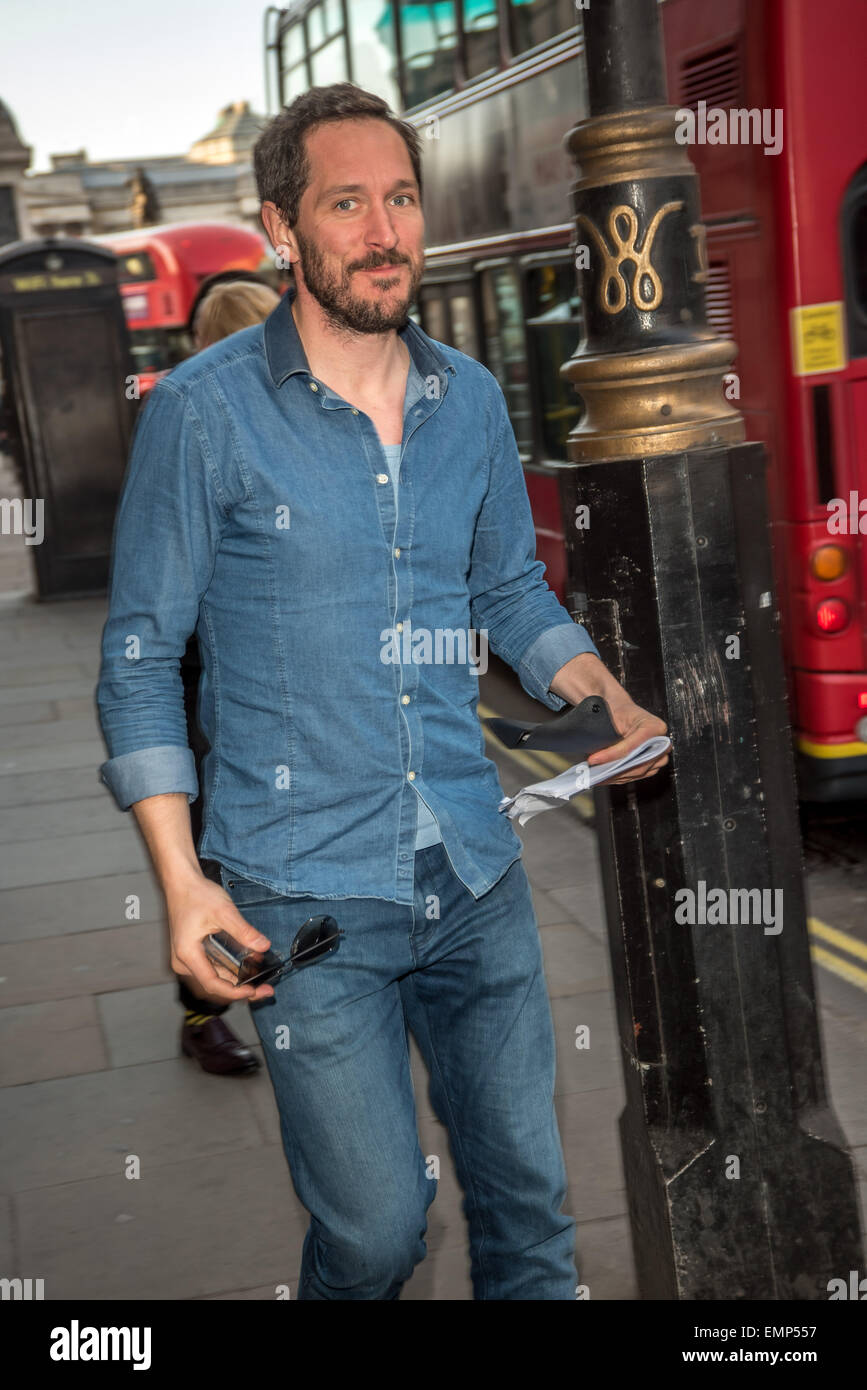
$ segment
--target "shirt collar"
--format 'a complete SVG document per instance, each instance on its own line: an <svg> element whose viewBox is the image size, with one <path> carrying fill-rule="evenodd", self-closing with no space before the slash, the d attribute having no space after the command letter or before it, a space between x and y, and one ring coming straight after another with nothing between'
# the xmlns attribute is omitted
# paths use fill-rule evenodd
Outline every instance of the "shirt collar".
<svg viewBox="0 0 867 1390"><path fill-rule="evenodd" d="M289 376L298 373L312 374L291 310L291 305L297 292L296 286L291 285L264 323L264 348L269 371L275 386L280 387ZM441 354L434 343L410 318L404 327L398 331L410 353L411 361L424 383L432 376L438 377L443 393L448 389L447 373L456 374L456 367Z"/></svg>

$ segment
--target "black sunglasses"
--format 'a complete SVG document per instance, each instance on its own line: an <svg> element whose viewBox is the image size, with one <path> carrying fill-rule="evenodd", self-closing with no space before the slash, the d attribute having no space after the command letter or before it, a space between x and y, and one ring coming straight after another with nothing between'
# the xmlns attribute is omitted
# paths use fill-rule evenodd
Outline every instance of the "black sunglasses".
<svg viewBox="0 0 867 1390"><path fill-rule="evenodd" d="M204 947L207 955L214 963L224 965L234 976L237 985L272 983L295 970L299 970L315 963L336 949L344 933L331 915L320 915L308 919L299 929L291 945L288 958L284 959L271 950L256 951L245 948L226 932L213 933L204 939Z"/></svg>

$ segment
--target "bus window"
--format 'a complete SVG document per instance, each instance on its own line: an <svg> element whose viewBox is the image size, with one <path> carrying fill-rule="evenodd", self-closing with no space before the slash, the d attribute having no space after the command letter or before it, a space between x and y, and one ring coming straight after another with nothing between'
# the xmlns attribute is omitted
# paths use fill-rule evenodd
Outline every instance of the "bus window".
<svg viewBox="0 0 867 1390"><path fill-rule="evenodd" d="M304 25L300 19L288 26L282 37L281 67L283 71L282 100L286 104L307 90L309 86L305 48Z"/></svg>
<svg viewBox="0 0 867 1390"><path fill-rule="evenodd" d="M421 291L424 329L431 338L451 346L481 361L472 281L463 281L426 286Z"/></svg>
<svg viewBox="0 0 867 1390"><path fill-rule="evenodd" d="M347 68L345 40L341 37L333 40L317 53L311 56L313 79L313 86L325 86L347 80Z"/></svg>
<svg viewBox="0 0 867 1390"><path fill-rule="evenodd" d="M467 287L450 287L448 294L448 300L451 324L450 336L448 340L454 347L472 357L479 359L479 347L471 285Z"/></svg>
<svg viewBox="0 0 867 1390"><path fill-rule="evenodd" d="M867 166L863 166L855 176L844 199L842 216L849 338L849 355L853 358L867 357Z"/></svg>
<svg viewBox="0 0 867 1390"><path fill-rule="evenodd" d="M148 329L134 329L130 334L130 351L136 375L143 376L162 373L168 371L192 354L193 346L184 328L165 329L152 328Z"/></svg>
<svg viewBox="0 0 867 1390"><path fill-rule="evenodd" d="M298 96L308 90L310 84L307 77L306 62L296 66L285 74L283 89L283 104L288 104Z"/></svg>
<svg viewBox="0 0 867 1390"><path fill-rule="evenodd" d="M379 0L351 0L349 7L350 50L352 55L353 81L362 88L384 98L395 111L400 111L402 104L397 81L397 66L394 18L394 7Z"/></svg>
<svg viewBox="0 0 867 1390"><path fill-rule="evenodd" d="M512 52L517 55L537 45L576 27L577 13L573 0L510 0L510 19Z"/></svg>
<svg viewBox="0 0 867 1390"><path fill-rule="evenodd" d="M341 0L321 0L309 9L307 18L308 30L308 41L311 51L343 30Z"/></svg>
<svg viewBox="0 0 867 1390"><path fill-rule="evenodd" d="M483 269L480 276L485 339L486 364L498 381L504 393L519 450L526 454L532 454L532 424L527 377L527 357L519 276L512 263Z"/></svg>
<svg viewBox="0 0 867 1390"><path fill-rule="evenodd" d="M498 66L500 61L498 7L497 0L462 0L462 17L465 40L466 70L468 78L474 78Z"/></svg>
<svg viewBox="0 0 867 1390"><path fill-rule="evenodd" d="M421 306L424 329L428 336L439 342L448 342L449 332L446 307L442 292L439 287L425 289L421 290Z"/></svg>
<svg viewBox="0 0 867 1390"><path fill-rule="evenodd" d="M456 53L456 20L454 0L440 0L431 4L403 4L400 9L400 17L403 64L403 83L406 109L410 109L452 90L454 86L454 68Z"/></svg>
<svg viewBox="0 0 867 1390"><path fill-rule="evenodd" d="M307 13L308 52L310 57L313 86L322 86L348 80L346 36L342 20L342 8L340 0L322 0Z"/></svg>
<svg viewBox="0 0 867 1390"><path fill-rule="evenodd" d="M119 272L119 282L123 284L138 283L155 280L157 276L153 262L149 254L143 251L137 251L120 257Z"/></svg>
<svg viewBox="0 0 867 1390"><path fill-rule="evenodd" d="M560 376L560 368L572 355L582 336L583 324L580 299L577 292L575 271L570 261L558 264L538 265L527 270L528 320L528 338L534 381L535 397L538 404L543 457L554 460L567 460L567 436L583 412L571 384Z"/></svg>

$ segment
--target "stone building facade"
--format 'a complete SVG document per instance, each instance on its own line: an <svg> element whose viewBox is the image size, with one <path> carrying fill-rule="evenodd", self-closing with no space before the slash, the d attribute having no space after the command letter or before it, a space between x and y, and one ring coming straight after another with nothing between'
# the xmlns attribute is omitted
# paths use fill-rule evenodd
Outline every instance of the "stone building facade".
<svg viewBox="0 0 867 1390"><path fill-rule="evenodd" d="M154 223L193 220L227 220L245 223L261 231L250 150L267 119L252 112L248 101L237 101L221 109L214 128L194 143L186 154L126 160L90 161L84 149L52 155L50 171L27 174L33 153L20 138L13 115L0 101L0 243L49 235L88 237Z"/></svg>

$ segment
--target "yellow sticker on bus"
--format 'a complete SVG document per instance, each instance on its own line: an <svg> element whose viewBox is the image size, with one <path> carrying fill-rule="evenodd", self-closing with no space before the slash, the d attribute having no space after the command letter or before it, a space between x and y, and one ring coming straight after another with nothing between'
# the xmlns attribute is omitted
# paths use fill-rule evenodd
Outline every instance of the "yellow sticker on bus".
<svg viewBox="0 0 867 1390"><path fill-rule="evenodd" d="M843 310L843 303L839 301L798 307L790 311L795 374L800 376L844 370L846 364L846 352Z"/></svg>

